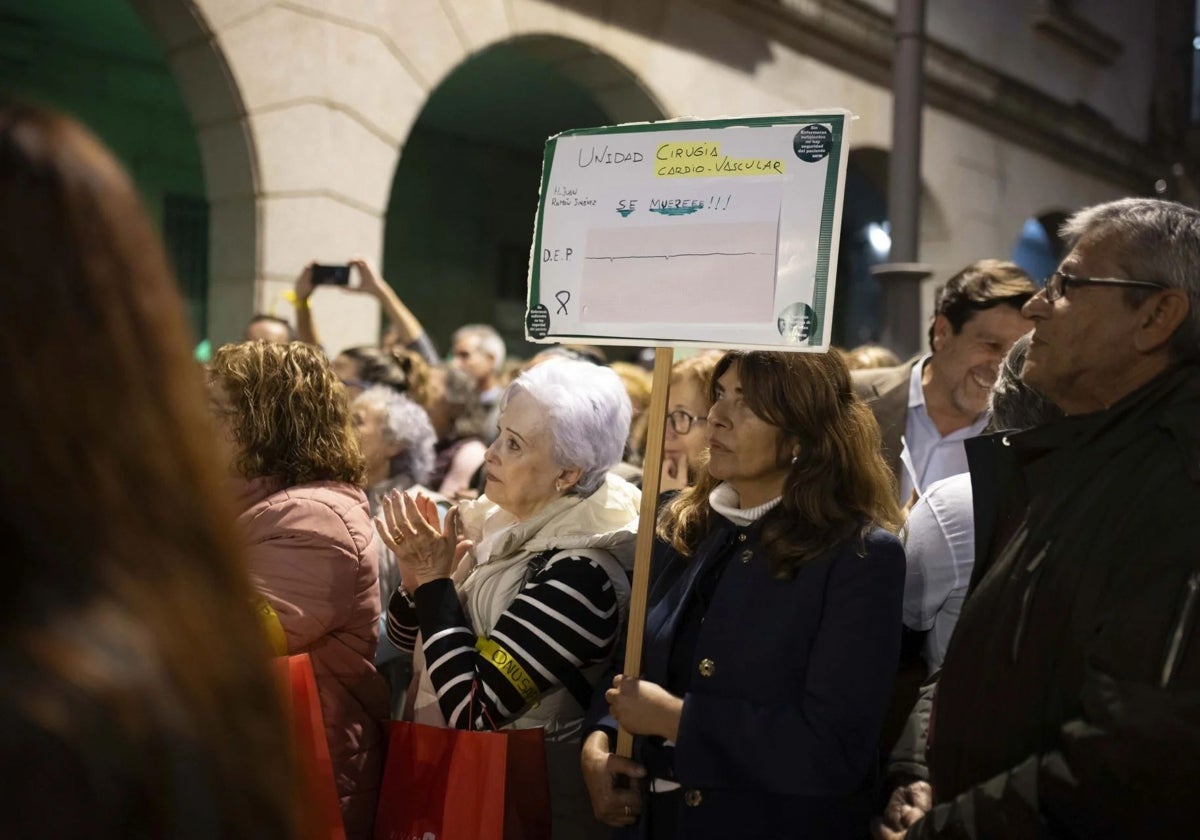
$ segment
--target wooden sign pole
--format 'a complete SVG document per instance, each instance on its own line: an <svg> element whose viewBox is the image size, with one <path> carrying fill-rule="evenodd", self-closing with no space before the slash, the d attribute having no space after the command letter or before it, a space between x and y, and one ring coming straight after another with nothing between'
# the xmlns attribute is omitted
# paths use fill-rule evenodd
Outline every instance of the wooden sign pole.
<svg viewBox="0 0 1200 840"><path fill-rule="evenodd" d="M623 674L640 676L644 629L648 598L649 581L660 484L663 447L673 353L672 347L658 347L655 353L644 462L640 516L635 552L635 561L628 621L628 629ZM633 736L622 727L618 732L616 753L627 758L632 757Z"/></svg>

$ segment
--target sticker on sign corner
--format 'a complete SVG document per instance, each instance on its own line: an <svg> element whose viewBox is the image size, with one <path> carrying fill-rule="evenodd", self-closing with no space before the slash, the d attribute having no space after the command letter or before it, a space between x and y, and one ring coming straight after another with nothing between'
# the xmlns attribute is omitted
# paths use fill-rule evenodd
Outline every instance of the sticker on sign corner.
<svg viewBox="0 0 1200 840"><path fill-rule="evenodd" d="M786 341L798 344L807 340L812 333L813 326L815 319L815 311L807 304L798 302L790 305L782 310L777 319L777 328Z"/></svg>
<svg viewBox="0 0 1200 840"><path fill-rule="evenodd" d="M550 316L548 308L544 305L539 303L529 309L526 316L526 327L529 335L535 339L543 339L549 334Z"/></svg>
<svg viewBox="0 0 1200 840"><path fill-rule="evenodd" d="M826 126L818 124L811 124L803 127L795 134L793 141L793 149L796 156L802 161L810 163L819 162L829 155L832 149L833 142L832 133Z"/></svg>

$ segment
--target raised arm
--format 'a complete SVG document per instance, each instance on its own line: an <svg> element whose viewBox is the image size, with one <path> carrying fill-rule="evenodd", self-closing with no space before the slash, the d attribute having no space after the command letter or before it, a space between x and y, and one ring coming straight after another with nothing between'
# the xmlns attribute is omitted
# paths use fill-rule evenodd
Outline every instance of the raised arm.
<svg viewBox="0 0 1200 840"><path fill-rule="evenodd" d="M312 316L310 301L314 288L312 281L312 270L314 263L310 262L304 268L298 277L294 289L294 299L293 303L296 316L296 329L297 339L306 343L320 347L320 342Z"/></svg>
<svg viewBox="0 0 1200 840"><path fill-rule="evenodd" d="M363 259L354 259L349 262L359 273L360 283L356 290L372 295L380 302L381 308L391 327L395 331L397 342L421 355L431 364L439 363L436 349L419 320L401 300L392 287L381 278L370 263Z"/></svg>

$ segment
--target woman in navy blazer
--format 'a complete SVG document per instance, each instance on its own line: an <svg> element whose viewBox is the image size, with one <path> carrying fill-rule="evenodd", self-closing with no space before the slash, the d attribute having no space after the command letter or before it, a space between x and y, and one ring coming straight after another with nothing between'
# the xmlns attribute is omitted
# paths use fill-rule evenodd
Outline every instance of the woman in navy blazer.
<svg viewBox="0 0 1200 840"><path fill-rule="evenodd" d="M714 370L708 426L709 456L694 485L663 507L656 530L665 563L654 586L646 627L643 677L617 676L606 695L611 715L586 741L583 759L598 816L613 825L639 825L639 836L653 838L850 838L866 836L873 800L879 732L898 660L905 565L903 549L890 532L900 521L890 473L880 453L879 430L870 412L854 394L845 365L836 355L760 352L728 352ZM638 736L639 765L609 754L616 722ZM616 773L649 778L648 794L606 794Z"/></svg>

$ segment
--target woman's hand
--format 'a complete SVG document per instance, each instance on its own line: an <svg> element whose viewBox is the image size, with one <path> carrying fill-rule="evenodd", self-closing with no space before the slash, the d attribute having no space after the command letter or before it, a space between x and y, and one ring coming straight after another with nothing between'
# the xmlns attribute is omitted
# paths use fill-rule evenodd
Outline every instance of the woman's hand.
<svg viewBox="0 0 1200 840"><path fill-rule="evenodd" d="M304 268L297 278L294 289L296 300L306 302L312 294L314 290L312 279L312 271L314 263L310 262Z"/></svg>
<svg viewBox="0 0 1200 840"><path fill-rule="evenodd" d="M447 513L444 527L439 528L439 518L436 503L423 493L412 494L393 491L382 499L382 516L375 519L376 528L384 542L395 553L403 578L414 580L417 587L432 580L450 578L459 548L457 507Z"/></svg>
<svg viewBox="0 0 1200 840"><path fill-rule="evenodd" d="M688 485L688 458L686 452L681 452L670 454L663 452L659 491L664 492L671 490L684 490Z"/></svg>
<svg viewBox="0 0 1200 840"><path fill-rule="evenodd" d="M595 731L584 740L580 758L581 767L595 816L601 822L614 827L632 826L642 811L642 798L639 786L635 782L627 787L616 787L619 775L635 780L646 776L645 769L631 760L610 752L608 734L602 731Z"/></svg>
<svg viewBox="0 0 1200 840"><path fill-rule="evenodd" d="M605 696L613 716L624 729L635 735L657 735L672 741L676 740L683 707L683 700L671 694L657 684L629 676L617 675L614 679L612 688L606 691Z"/></svg>
<svg viewBox="0 0 1200 840"><path fill-rule="evenodd" d="M350 291L357 291L370 294L379 298L384 282L375 271L372 265L365 259L356 258L349 261L349 265L358 271L360 281L357 287L346 287Z"/></svg>
<svg viewBox="0 0 1200 840"><path fill-rule="evenodd" d="M931 785L923 781L916 781L894 790L886 806L882 819L877 818L871 822L872 840L901 840L906 836L907 830L926 815L933 806Z"/></svg>

